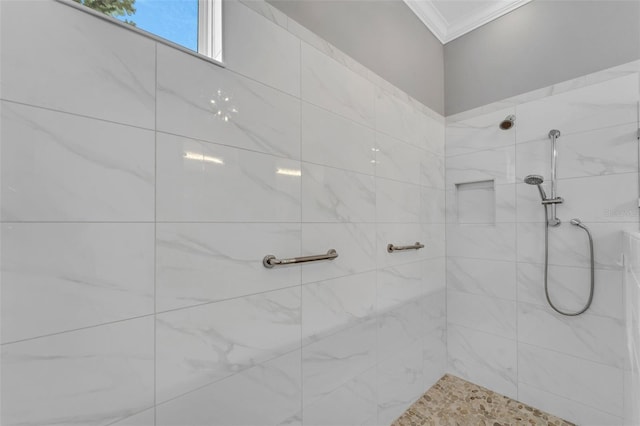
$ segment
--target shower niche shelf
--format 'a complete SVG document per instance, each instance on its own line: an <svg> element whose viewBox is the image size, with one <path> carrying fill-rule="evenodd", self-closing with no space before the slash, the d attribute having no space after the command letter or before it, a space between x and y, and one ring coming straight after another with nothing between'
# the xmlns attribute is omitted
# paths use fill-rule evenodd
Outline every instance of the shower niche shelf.
<svg viewBox="0 0 640 426"><path fill-rule="evenodd" d="M495 224L495 184L494 180L482 180L455 184L456 199L457 221L460 224Z"/></svg>

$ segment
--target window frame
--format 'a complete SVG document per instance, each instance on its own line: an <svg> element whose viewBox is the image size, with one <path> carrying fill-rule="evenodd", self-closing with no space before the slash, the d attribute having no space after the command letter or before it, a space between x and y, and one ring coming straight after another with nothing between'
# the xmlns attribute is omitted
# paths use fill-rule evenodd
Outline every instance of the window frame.
<svg viewBox="0 0 640 426"><path fill-rule="evenodd" d="M73 8L140 35L160 43L171 47L219 66L225 68L223 52L223 31L222 26L223 0L198 0L198 51L192 50L153 33L125 23L115 18L85 6L72 0L54 0L54 1ZM217 55L220 59L209 55L209 53Z"/></svg>
<svg viewBox="0 0 640 426"><path fill-rule="evenodd" d="M222 62L222 0L198 0L198 39L197 44L199 53L215 60Z"/></svg>

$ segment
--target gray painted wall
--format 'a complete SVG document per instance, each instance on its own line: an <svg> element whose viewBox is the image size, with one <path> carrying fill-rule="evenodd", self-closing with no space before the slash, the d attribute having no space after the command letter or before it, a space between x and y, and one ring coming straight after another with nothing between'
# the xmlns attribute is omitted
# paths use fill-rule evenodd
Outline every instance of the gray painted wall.
<svg viewBox="0 0 640 426"><path fill-rule="evenodd" d="M535 0L530 3L445 45L444 51L445 65L445 113L450 115L515 95L635 60L640 59L640 1L566 1Z"/></svg>
<svg viewBox="0 0 640 426"><path fill-rule="evenodd" d="M444 77L443 46L414 14L402 0L338 0L334 1L318 0L266 0L298 22L311 30L413 97L439 113L444 113Z"/></svg>

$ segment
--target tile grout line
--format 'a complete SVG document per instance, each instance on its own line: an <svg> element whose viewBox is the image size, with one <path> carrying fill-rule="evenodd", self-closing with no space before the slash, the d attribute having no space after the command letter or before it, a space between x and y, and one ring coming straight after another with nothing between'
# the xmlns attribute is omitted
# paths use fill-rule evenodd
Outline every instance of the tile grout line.
<svg viewBox="0 0 640 426"><path fill-rule="evenodd" d="M303 267L301 266L299 270L300 296L300 423L304 424L304 370L303 345L304 335L303 288ZM299 145L300 167L302 170L303 160L303 125L304 121L303 116L302 89L303 90L302 74L303 60L302 43L300 39L296 37L298 41L299 61L299 73L298 77L299 91L299 98L298 102L299 114ZM300 214L300 223L299 227L300 231L299 238L299 253L302 254L303 242L303 179L306 177L303 175L300 180L300 204L299 208ZM287 17L287 28L288 26L288 15Z"/></svg>
<svg viewBox="0 0 640 426"><path fill-rule="evenodd" d="M154 290L153 343L154 362L153 363L153 410L154 426L157 425L157 347L157 242L158 238L157 227L157 193L158 195L157 186L158 165L157 156L158 147L157 140L157 126L158 104L158 45L156 42L155 47L155 99L154 122L154 242L154 267L153 274Z"/></svg>
<svg viewBox="0 0 640 426"><path fill-rule="evenodd" d="M467 152L463 152L458 154L445 155L445 159L451 159L463 156L471 155L493 151L498 151L509 148L515 147L516 150L524 145L545 142L548 140L544 138L537 138L524 141L516 141L513 146L509 145L490 147L479 149L471 149ZM631 122L623 122L590 129L580 130L573 132L563 134L563 137L578 136L588 133L600 132L606 130L616 129L626 127L637 124L633 121ZM472 130L483 130L482 128Z"/></svg>
<svg viewBox="0 0 640 426"><path fill-rule="evenodd" d="M515 335L516 339L515 344L516 379L515 383L516 391L516 398L520 401L519 377L520 373L519 366L519 343L520 339L519 332L519 306L518 273L519 268L518 263L519 254L518 247L519 247L518 240L518 227L516 224L514 233L515 241L515 248L516 254L514 263L516 276L513 284L515 287L515 302L516 304L514 313L515 315ZM518 216L518 200L517 191L518 187L515 184L513 189L514 193L514 197L515 203L514 212L516 219ZM513 141L514 149L517 153L517 135L518 127L515 125L513 136ZM515 171L515 175L518 175L518 165L516 160L514 167ZM518 108L517 104L514 108L514 113L517 118Z"/></svg>
<svg viewBox="0 0 640 426"><path fill-rule="evenodd" d="M504 340L506 340L523 345L533 347L544 351L551 352L571 358L574 358L579 360L588 362L609 368L624 371L624 367L620 367L591 359L571 354L554 349L523 341L518 341L512 338L506 337L496 333L477 329L466 325L459 324L455 322L450 323L456 327L461 328L477 333L485 334Z"/></svg>
<svg viewBox="0 0 640 426"><path fill-rule="evenodd" d="M375 253L373 261L375 270L374 280L375 284L375 307L374 311L376 316L375 321L375 410L376 424L379 424L380 412L380 364L381 360L380 349L380 325L381 317L380 312L379 277L378 246L379 224L378 219L378 205L379 201L378 192L378 139L376 134L377 124L378 99L374 87L373 108L373 121L374 131L372 143L375 149L373 153L373 172L374 180L373 184L374 190L374 206L375 234L374 249Z"/></svg>
<svg viewBox="0 0 640 426"><path fill-rule="evenodd" d="M30 337L20 339L6 342L0 344L0 347L13 345L36 340L41 339L57 336L69 333L81 332L82 331L92 329L99 327L108 326L125 322L138 320L144 318L153 317L155 313L151 312L146 314L105 322L72 329L64 330L52 333Z"/></svg>

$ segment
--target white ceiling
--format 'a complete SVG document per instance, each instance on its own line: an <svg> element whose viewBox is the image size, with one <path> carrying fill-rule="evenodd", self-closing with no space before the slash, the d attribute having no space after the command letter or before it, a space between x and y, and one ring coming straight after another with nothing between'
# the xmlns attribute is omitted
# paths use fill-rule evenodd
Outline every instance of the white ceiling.
<svg viewBox="0 0 640 426"><path fill-rule="evenodd" d="M532 0L403 0L410 8L442 43L446 43L471 31L527 3Z"/></svg>

